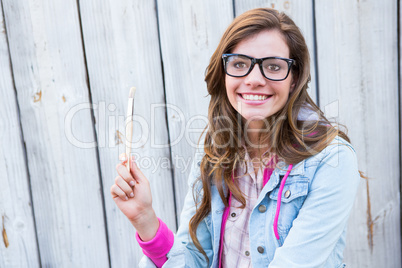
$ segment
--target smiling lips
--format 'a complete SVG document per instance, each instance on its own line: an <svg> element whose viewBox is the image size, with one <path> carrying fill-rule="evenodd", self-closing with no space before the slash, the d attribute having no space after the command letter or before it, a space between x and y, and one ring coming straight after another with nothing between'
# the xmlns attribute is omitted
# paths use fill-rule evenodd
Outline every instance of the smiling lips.
<svg viewBox="0 0 402 268"><path fill-rule="evenodd" d="M269 99L272 95L253 94L252 94L238 94L242 99L248 102L252 101L253 102L260 103L265 102L265 100Z"/></svg>

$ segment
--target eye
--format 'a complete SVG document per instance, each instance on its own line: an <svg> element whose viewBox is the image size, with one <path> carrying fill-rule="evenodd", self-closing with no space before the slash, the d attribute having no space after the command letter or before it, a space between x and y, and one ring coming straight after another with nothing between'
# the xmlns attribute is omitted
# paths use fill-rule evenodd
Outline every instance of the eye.
<svg viewBox="0 0 402 268"><path fill-rule="evenodd" d="M270 65L266 66L266 70L267 69L270 71L278 71L282 68L278 65L274 64L268 64Z"/></svg>
<svg viewBox="0 0 402 268"><path fill-rule="evenodd" d="M240 70L238 69L248 69L251 63L251 60L247 58L240 55L235 55L228 57L227 62L229 68Z"/></svg>
<svg viewBox="0 0 402 268"><path fill-rule="evenodd" d="M236 62L234 65L234 67L239 68L243 68L247 67L246 63L242 62Z"/></svg>
<svg viewBox="0 0 402 268"><path fill-rule="evenodd" d="M237 77L241 77L247 74L248 71L252 63L251 59L242 55L239 55L235 54L237 55L232 55L228 57L227 56L225 70L228 75Z"/></svg>
<svg viewBox="0 0 402 268"><path fill-rule="evenodd" d="M233 68L240 69L248 68L248 64L244 61L240 60L237 60L230 63L230 64Z"/></svg>

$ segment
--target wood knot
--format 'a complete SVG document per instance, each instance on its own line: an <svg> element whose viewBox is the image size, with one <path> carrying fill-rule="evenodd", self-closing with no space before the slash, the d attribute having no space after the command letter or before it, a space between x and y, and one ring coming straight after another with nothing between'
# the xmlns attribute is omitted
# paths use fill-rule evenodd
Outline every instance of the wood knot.
<svg viewBox="0 0 402 268"><path fill-rule="evenodd" d="M34 102L38 102L41 101L42 94L41 89L40 91L35 93L34 98Z"/></svg>

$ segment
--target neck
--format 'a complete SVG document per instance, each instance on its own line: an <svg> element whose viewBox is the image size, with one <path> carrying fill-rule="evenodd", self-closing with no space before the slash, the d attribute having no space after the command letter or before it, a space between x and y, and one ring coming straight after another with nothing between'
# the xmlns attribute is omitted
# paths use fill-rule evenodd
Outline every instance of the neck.
<svg viewBox="0 0 402 268"><path fill-rule="evenodd" d="M265 152L268 148L268 144L260 144L259 137L259 135L263 126L263 122L261 121L253 121L248 124L246 131L247 138L245 142L249 152L250 158L259 157L261 157L261 154Z"/></svg>

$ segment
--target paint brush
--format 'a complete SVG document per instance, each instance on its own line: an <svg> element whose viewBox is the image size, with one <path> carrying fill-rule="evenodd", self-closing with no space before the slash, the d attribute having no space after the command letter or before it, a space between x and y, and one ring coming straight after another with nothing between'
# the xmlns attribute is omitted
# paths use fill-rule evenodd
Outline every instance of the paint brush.
<svg viewBox="0 0 402 268"><path fill-rule="evenodd" d="M127 114L126 129L126 152L127 162L126 166L129 172L130 172L130 162L131 148L131 144L133 132L133 125L134 105L134 97L136 89L136 87L131 87L130 90L128 100Z"/></svg>

